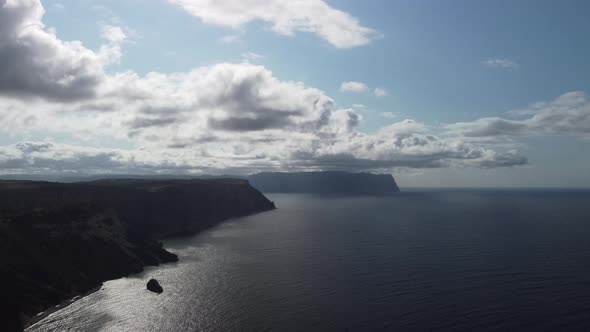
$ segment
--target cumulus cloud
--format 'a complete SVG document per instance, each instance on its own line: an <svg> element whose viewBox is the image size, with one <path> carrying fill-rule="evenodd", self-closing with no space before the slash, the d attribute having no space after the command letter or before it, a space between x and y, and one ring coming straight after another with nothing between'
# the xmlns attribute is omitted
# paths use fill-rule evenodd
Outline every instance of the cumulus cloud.
<svg viewBox="0 0 590 332"><path fill-rule="evenodd" d="M470 144L458 139L444 139L430 133L428 128L424 125L411 120L405 120L383 128L376 133L371 135L356 132L327 144L321 144L309 150L298 150L293 159L294 164L319 167L323 169L342 169L351 170L366 169L370 170L402 167L407 168L434 168L455 166L460 167L469 166L487 168L522 165L527 164L527 159L515 151L499 152Z"/></svg>
<svg viewBox="0 0 590 332"><path fill-rule="evenodd" d="M494 68L515 69L519 67L519 64L515 61L510 59L504 58L489 58L481 62L483 65L492 68Z"/></svg>
<svg viewBox="0 0 590 332"><path fill-rule="evenodd" d="M253 21L262 21L270 24L273 31L281 35L291 36L298 32L309 32L314 33L337 48L349 48L369 44L372 39L378 38L381 34L370 28L362 26L356 18L345 12L333 8L322 0L308 0L304 1L274 0L267 1L249 0L236 1L228 0L168 0L207 24L211 24L238 29Z"/></svg>
<svg viewBox="0 0 590 332"><path fill-rule="evenodd" d="M103 38L111 42L116 43L120 43L124 41L127 37L122 28L118 26L108 25L103 25L101 31L102 29L101 34Z"/></svg>
<svg viewBox="0 0 590 332"><path fill-rule="evenodd" d="M587 93L576 91L563 94L551 102L544 102L536 103L525 109L511 112L512 115L526 117L519 120L494 117L484 118L474 121L451 124L447 126L451 131L463 136L476 137L512 136L525 135L558 135L581 136L590 136L590 102Z"/></svg>
<svg viewBox="0 0 590 332"><path fill-rule="evenodd" d="M0 61L0 126L8 137L53 136L68 144L52 141L26 141L0 147L0 171L5 172L176 172L251 172L263 170L308 169L387 169L398 167L428 168L435 167L500 167L526 164L526 159L514 151L498 151L464 142L462 138L434 134L431 127L409 120L394 123L373 134L365 134L358 129L363 118L354 107L349 109L338 108L332 99L322 91L299 82L280 80L264 66L247 63L222 63L171 74L153 72L143 75L130 71L107 74L103 68L121 56L118 46L126 40L126 32L114 26L103 26L102 34L108 43L94 52L78 42L63 42L42 27L43 9L38 1L22 0L5 2L0 9L1 40L0 57L15 51L20 59L9 57L9 65L20 66L31 62L31 67L14 69Z"/></svg>
<svg viewBox="0 0 590 332"><path fill-rule="evenodd" d="M59 100L67 100L93 97L97 88L104 78L104 65L116 60L119 53L115 40L110 40L111 44L104 47L102 52L96 53L86 48L79 42L65 42L57 38L54 32L45 28L41 20L45 11L38 0L0 0L0 95L4 95L20 97L40 97Z"/></svg>
<svg viewBox="0 0 590 332"><path fill-rule="evenodd" d="M66 145L49 142L24 142L0 147L0 172L11 173L33 172L124 173L148 173L169 172L182 173L233 172L248 173L264 170L306 169L339 170L390 170L394 168L421 168L466 167L493 168L527 164L527 159L514 151L500 152L464 142L459 139L444 139L422 130L423 125L408 120L383 128L377 134L367 135L354 130L361 118L353 112L342 110L336 112L335 125L321 135L306 136L295 132L288 141L275 136L245 137L202 137L169 144L166 148L147 147L129 150ZM292 138L300 139L294 145ZM274 148L268 144L278 144Z"/></svg>
<svg viewBox="0 0 590 332"><path fill-rule="evenodd" d="M342 82L340 87L340 91L347 92L362 93L367 91L368 89L367 85L365 83L354 81L348 81L346 82Z"/></svg>

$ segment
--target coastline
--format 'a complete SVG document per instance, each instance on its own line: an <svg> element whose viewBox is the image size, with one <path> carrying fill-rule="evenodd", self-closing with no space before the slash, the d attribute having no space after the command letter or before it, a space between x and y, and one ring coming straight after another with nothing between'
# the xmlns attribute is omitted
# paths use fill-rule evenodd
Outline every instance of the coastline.
<svg viewBox="0 0 590 332"><path fill-rule="evenodd" d="M277 208L266 197L243 180L143 180L116 179L85 183L63 183L24 181L0 181L0 242L2 246L3 270L9 284L15 284L14 294L3 299L16 309L8 314L18 329L28 328L60 309L66 307L81 297L100 289L104 282L141 272L145 266L156 266L178 260L177 256L165 250L161 242L155 239L192 235L226 220ZM22 253L18 257L8 253Z"/></svg>
<svg viewBox="0 0 590 332"><path fill-rule="evenodd" d="M38 323L47 317L54 313L59 311L80 300L85 297L94 293L100 290L103 286L104 282L99 285L83 293L74 296L65 300L60 303L41 312L27 319L23 323L24 329L25 331L34 325Z"/></svg>
<svg viewBox="0 0 590 332"><path fill-rule="evenodd" d="M44 319L78 301L96 292L101 290L105 282L129 277L143 273L148 266L144 266L141 271L134 272L127 275L112 279L102 281L99 285L83 293L77 294L64 300L58 304L38 313L31 317L27 317L23 319L23 323L24 331L26 331L33 326L39 323ZM166 235L156 240L161 243L167 239L184 238L189 238L206 230L213 228L231 220L274 210L276 208L264 211L255 212L242 216L228 219L213 223L197 231L191 232L180 232ZM150 266L152 267L157 267L164 265L176 263L181 260L178 257L178 261L161 263L157 266ZM162 247L166 250L176 255L174 252Z"/></svg>
<svg viewBox="0 0 590 332"><path fill-rule="evenodd" d="M96 286L85 292L69 297L63 301L58 304L48 308L43 311L38 313L31 317L25 318L23 322L24 331L26 331L30 328L49 316L64 309L74 303L85 298L90 295L101 290L106 282L117 280L134 276L142 273L145 271L145 267L149 267L156 268L164 265L177 263L179 261L171 261L162 263L156 266L144 266L141 271L134 272L120 277L102 281L99 285ZM181 236L184 237L188 237L195 234Z"/></svg>

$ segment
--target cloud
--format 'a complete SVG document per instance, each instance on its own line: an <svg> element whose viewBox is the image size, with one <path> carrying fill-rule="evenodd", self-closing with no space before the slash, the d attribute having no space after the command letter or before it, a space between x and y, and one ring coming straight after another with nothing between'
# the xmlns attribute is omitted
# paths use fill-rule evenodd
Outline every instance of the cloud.
<svg viewBox="0 0 590 332"><path fill-rule="evenodd" d="M0 48L0 54L19 50L20 59L10 58L9 65L28 65L32 68L19 68L15 71L3 61L0 66L0 127L5 135L21 142L0 146L0 172L107 172L118 173L174 172L245 173L263 170L312 169L389 169L399 167L425 168L440 167L502 167L526 164L526 158L513 151L499 151L469 143L461 137L435 134L432 128L411 120L400 121L371 134L366 134L358 130L363 119L355 108L338 108L333 100L321 90L296 81L286 81L278 78L266 67L249 63L221 63L170 74L153 72L142 75L132 71L109 73L104 68L121 57L120 45L126 40L126 33L115 26L103 26L102 35L108 42L96 51L88 50L80 42L65 42L43 29L41 21L43 10L39 2L22 0L0 8L0 38L9 49ZM26 137L59 137L57 141L52 139L31 141ZM64 74L79 85L62 84Z"/></svg>
<svg viewBox="0 0 590 332"><path fill-rule="evenodd" d="M53 173L66 174L71 173L92 174L107 173L130 174L152 174L160 172L188 173L191 167L183 160L156 160L167 155L154 155L148 151L139 149L130 151L129 150L98 148L54 143L50 142L38 142L28 141L6 146L0 146L0 172L7 173Z"/></svg>
<svg viewBox="0 0 590 332"><path fill-rule="evenodd" d="M342 82L340 87L340 91L346 92L350 92L361 93L365 92L369 89L365 83L353 81L349 81L347 82Z"/></svg>
<svg viewBox="0 0 590 332"><path fill-rule="evenodd" d="M519 67L519 64L515 61L510 59L502 58L489 58L482 62L483 65L492 68L493 68L515 69Z"/></svg>
<svg viewBox="0 0 590 332"><path fill-rule="evenodd" d="M453 132L462 136L473 137L515 136L524 135L562 135L586 137L590 136L590 102L587 93L576 91L563 94L551 102L544 102L536 103L525 109L511 112L512 115L527 116L527 118L519 120L506 119L497 117L482 118L471 122L462 122L448 125L447 128Z"/></svg>
<svg viewBox="0 0 590 332"><path fill-rule="evenodd" d="M263 170L307 169L340 170L390 170L394 168L417 168L467 167L490 168L526 165L528 160L514 151L500 152L466 143L458 139L445 139L422 131L423 125L408 120L386 127L372 135L359 133L355 129L360 119L357 114L349 111L338 111L336 117L345 126L338 126L339 132L332 132L323 137L315 136L307 137L295 134L291 138L299 136L300 142L292 144L287 140L276 137L259 138L241 137L234 140L226 137L205 137L183 142L169 143L166 148L144 148L127 150L58 144L51 142L22 142L12 145L0 146L0 173L44 173L65 172L88 173L147 173L170 172L178 173L229 172L251 173ZM269 144L279 144L276 149L268 148ZM207 152L208 145L216 147Z"/></svg>
<svg viewBox="0 0 590 332"><path fill-rule="evenodd" d="M381 88L376 88L375 87L374 92L375 97L380 98L384 97L388 95L388 93L385 89Z"/></svg>
<svg viewBox="0 0 590 332"><path fill-rule="evenodd" d="M162 127L170 125L177 123L179 119L172 117L152 117L154 118L146 117L138 117L128 122L129 127L132 129L137 129L153 127Z"/></svg>
<svg viewBox="0 0 590 332"><path fill-rule="evenodd" d="M26 170L33 171L76 171L82 169L89 171L94 170L98 171L101 170L118 168L125 164L123 155L117 151L92 148L60 145L47 142L22 142L11 146L0 147L0 169L16 171Z"/></svg>
<svg viewBox="0 0 590 332"><path fill-rule="evenodd" d="M104 79L104 65L117 61L120 54L117 44L112 41L102 48L102 52L96 53L86 48L79 42L65 42L57 38L53 31L45 29L41 19L45 11L38 0L24 0L14 1L0 0L0 95L4 95L20 97L39 97L58 100L67 100L87 98L93 97L98 86Z"/></svg>
<svg viewBox="0 0 590 332"><path fill-rule="evenodd" d="M524 134L528 132L527 124L522 121L507 120L505 119L493 117L494 118L482 118L472 122L461 122L448 125L448 128L457 133L463 136L477 137L494 136L506 135L511 136Z"/></svg>
<svg viewBox="0 0 590 332"><path fill-rule="evenodd" d="M337 48L350 48L369 44L372 40L381 36L378 32L367 27L362 26L356 18L345 12L333 8L323 1L319 0L298 1L282 0L272 0L268 1L248 0L237 1L227 0L168 0L205 23L237 29L241 28L254 21L262 21L271 24L271 30L280 35L291 36L298 32L309 32L315 34Z"/></svg>
<svg viewBox="0 0 590 332"><path fill-rule="evenodd" d="M122 28L118 26L108 25L103 25L101 31L101 36L106 40L113 43L120 43L124 41L127 37Z"/></svg>
<svg viewBox="0 0 590 332"><path fill-rule="evenodd" d="M245 132L250 131L258 131L268 129L275 129L288 127L290 125L289 114L284 115L280 113L271 111L255 116L241 116L221 118L210 118L208 123L211 128L214 129L229 131L241 131Z"/></svg>
<svg viewBox="0 0 590 332"><path fill-rule="evenodd" d="M527 159L515 151L499 152L467 143L459 139L442 138L429 133L427 127L411 120L405 120L383 128L376 133L371 135L355 132L345 138L341 138L329 144L319 145L317 149L305 150L300 150L292 156L292 164L297 165L324 169L365 170L386 170L394 168L429 168L452 167L470 167L488 168L514 166L527 164Z"/></svg>

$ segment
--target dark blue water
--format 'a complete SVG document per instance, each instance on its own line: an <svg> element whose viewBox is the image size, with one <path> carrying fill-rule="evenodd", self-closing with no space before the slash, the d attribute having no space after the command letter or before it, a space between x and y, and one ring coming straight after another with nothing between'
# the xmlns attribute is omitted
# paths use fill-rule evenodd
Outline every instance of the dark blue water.
<svg viewBox="0 0 590 332"><path fill-rule="evenodd" d="M181 255L179 263L148 270L143 274L106 283L103 289L50 316L33 327L31 331L70 330L148 331L276 331L444 330L469 331L479 330L590 331L590 191L522 191L418 191L383 197L346 197L303 195L268 195L279 206L278 210L231 221L191 238L168 241L167 246ZM145 291L145 282L152 277L159 278L166 291L160 296Z"/></svg>

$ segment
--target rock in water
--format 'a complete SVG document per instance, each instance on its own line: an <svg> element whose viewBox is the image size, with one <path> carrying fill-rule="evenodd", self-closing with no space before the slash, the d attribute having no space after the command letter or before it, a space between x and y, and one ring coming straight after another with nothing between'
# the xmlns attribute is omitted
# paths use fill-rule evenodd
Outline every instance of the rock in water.
<svg viewBox="0 0 590 332"><path fill-rule="evenodd" d="M162 287L156 279L150 279L147 284L147 289L151 291L159 294L163 292L163 288Z"/></svg>

